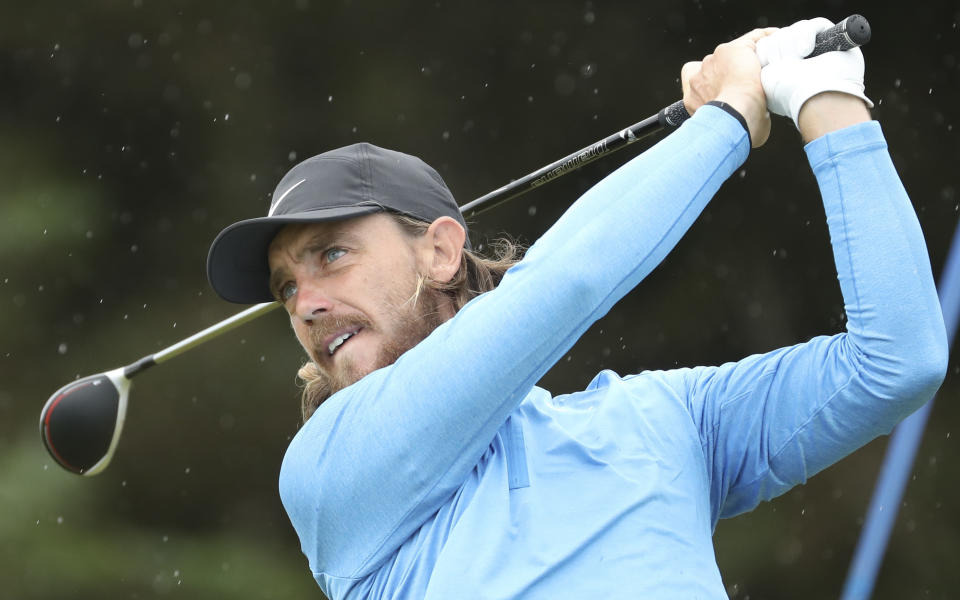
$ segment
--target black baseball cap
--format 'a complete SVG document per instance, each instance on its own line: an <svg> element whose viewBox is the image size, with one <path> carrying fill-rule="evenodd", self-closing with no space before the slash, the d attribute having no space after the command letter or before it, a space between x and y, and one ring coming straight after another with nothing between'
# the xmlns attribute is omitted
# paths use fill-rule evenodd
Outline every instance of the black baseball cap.
<svg viewBox="0 0 960 600"><path fill-rule="evenodd" d="M467 229L466 223L450 191L438 173L419 158L366 143L359 143L326 152L299 163L286 174L275 189L267 216L240 221L225 228L212 243L207 260L207 274L213 289L227 301L248 304L273 301L269 287L269 269L267 255L269 244L283 226L293 223L307 223L340 220L386 211L402 214L429 223L442 216L451 216ZM465 247L471 247L468 237Z"/></svg>

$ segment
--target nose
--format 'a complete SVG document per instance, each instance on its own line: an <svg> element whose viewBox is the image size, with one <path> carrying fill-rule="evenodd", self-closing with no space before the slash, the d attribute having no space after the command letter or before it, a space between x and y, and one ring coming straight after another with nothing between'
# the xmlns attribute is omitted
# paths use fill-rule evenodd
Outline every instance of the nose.
<svg viewBox="0 0 960 600"><path fill-rule="evenodd" d="M317 317L332 309L333 302L325 286L312 279L305 278L297 281L297 289L294 316L310 327Z"/></svg>

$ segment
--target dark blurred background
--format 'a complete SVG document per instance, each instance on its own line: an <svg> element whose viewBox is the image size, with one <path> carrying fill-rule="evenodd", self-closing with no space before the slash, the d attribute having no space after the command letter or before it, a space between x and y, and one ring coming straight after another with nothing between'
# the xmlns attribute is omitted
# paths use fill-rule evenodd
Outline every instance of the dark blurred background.
<svg viewBox="0 0 960 600"><path fill-rule="evenodd" d="M437 168L463 203L657 111L679 97L678 69L746 30L821 15L836 20L860 11L873 23L874 39L866 50L866 86L924 230L934 271L939 276L958 217L959 8L955 1L906 5L836 1L771 3L550 1L465 3L320 0L169 2L130 0L122 2L4 2L0 9L0 549L0 597L17 599L156 598L321 598L277 497L276 480L284 448L298 427L298 392L293 375L303 358L283 314L273 313L135 379L123 438L111 467L93 479L67 474L48 458L38 437L38 413L50 393L75 378L127 364L241 310L216 298L205 281L206 248L220 229L237 220L264 214L273 188L286 169L314 153L362 140L416 154ZM556 393L581 389L601 367L622 372L725 362L843 328L843 310L818 193L793 124L777 118L770 142L731 179L667 261L583 338L565 362L541 383ZM730 598L808 599L838 596L887 443L884 437L753 514L720 523L714 540ZM954 357L918 456L874 598L953 598L959 586L957 398L960 367ZM475 244L505 232L525 243L534 241L580 193L642 149L639 144L476 219L472 226Z"/></svg>

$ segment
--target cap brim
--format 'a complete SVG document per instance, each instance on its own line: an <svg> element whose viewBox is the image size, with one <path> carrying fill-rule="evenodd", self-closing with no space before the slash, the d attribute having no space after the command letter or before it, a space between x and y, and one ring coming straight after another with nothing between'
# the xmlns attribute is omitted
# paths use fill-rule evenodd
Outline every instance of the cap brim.
<svg viewBox="0 0 960 600"><path fill-rule="evenodd" d="M267 255L269 245L277 233L287 224L335 221L380 212L385 209L378 205L367 205L330 208L306 212L256 218L238 222L221 231L212 244L207 259L207 275L213 289L225 300L236 303L249 304L273 301L273 296L269 288L270 273Z"/></svg>

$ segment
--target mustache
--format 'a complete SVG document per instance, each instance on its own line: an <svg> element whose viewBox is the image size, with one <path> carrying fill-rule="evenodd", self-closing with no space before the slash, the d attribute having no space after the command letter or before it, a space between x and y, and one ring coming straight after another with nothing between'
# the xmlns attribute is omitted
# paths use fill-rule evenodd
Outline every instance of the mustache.
<svg viewBox="0 0 960 600"><path fill-rule="evenodd" d="M335 333L346 328L356 328L373 329L373 324L369 319L362 315L350 315L348 316L330 316L314 319L313 326L309 331L309 340L311 348L318 356L322 356L326 354L326 349L323 341Z"/></svg>

